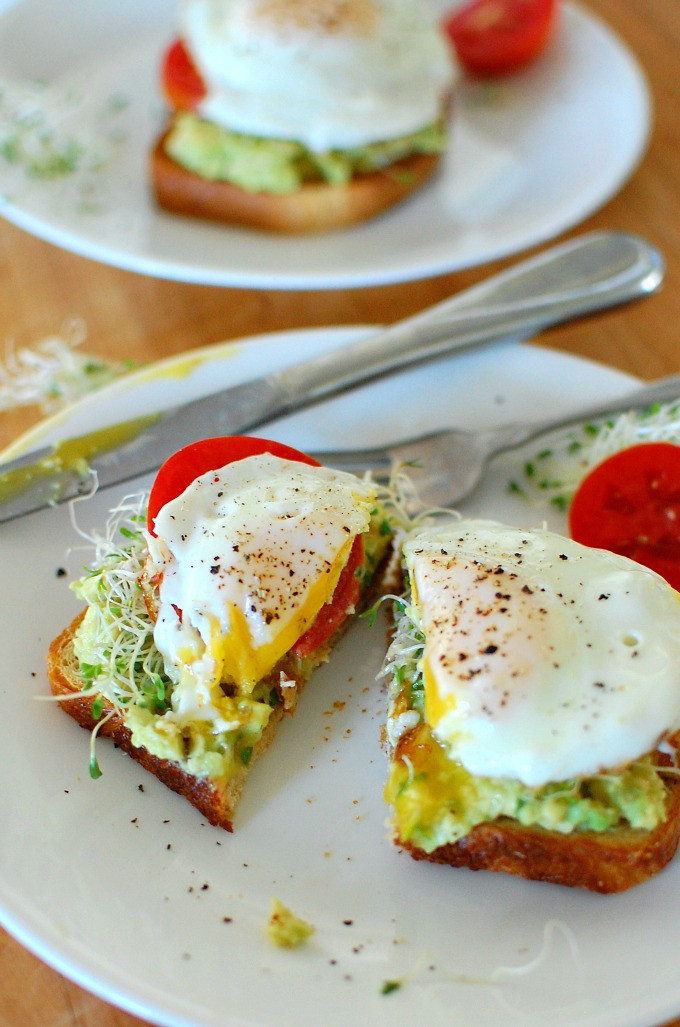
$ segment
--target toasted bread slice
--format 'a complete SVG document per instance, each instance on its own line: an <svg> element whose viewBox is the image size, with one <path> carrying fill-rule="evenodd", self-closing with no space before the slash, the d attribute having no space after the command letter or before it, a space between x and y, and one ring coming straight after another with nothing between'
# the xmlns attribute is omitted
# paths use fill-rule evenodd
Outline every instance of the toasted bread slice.
<svg viewBox="0 0 680 1027"><path fill-rule="evenodd" d="M316 669L328 660L334 647L353 620L349 616L331 638L303 661L288 653L267 676L266 681L272 689L279 689L282 674L286 682L285 692L279 705L274 707L262 735L254 746L247 766L243 765L227 780L192 775L179 762L158 757L143 747L136 746L121 714L105 701L98 720L93 714L93 706L99 695L96 691L83 691L84 681L74 649L75 632L84 614L84 610L51 642L47 657L48 680L54 696L65 698L60 707L87 730L91 731L99 724L99 736L109 737L120 748L171 789L183 796L202 813L210 823L231 832L234 828L235 812L241 797L246 777L255 762L270 746L279 724L286 715L294 713L299 695ZM361 598L361 608L366 609L384 589L390 589L395 571L392 546L389 544Z"/></svg>
<svg viewBox="0 0 680 1027"><path fill-rule="evenodd" d="M371 218L403 201L427 182L438 168L441 158L440 154L414 154L379 171L356 175L346 185L333 185L319 181L308 182L295 192L283 194L261 192L251 193L228 182L207 180L184 168L166 154L163 135L158 141L151 154L150 169L152 187L158 206L172 213L285 234L306 234L350 226Z"/></svg>
<svg viewBox="0 0 680 1027"><path fill-rule="evenodd" d="M534 880L538 880L605 893L620 892L645 881L664 867L672 858L677 848L680 834L680 783L673 781L668 787L668 817L652 832L620 826L603 832L576 832L566 835L536 827L525 827L505 817L476 826L466 837L453 844L445 845L428 854L407 843L403 846L414 858L476 870L500 871Z"/></svg>
<svg viewBox="0 0 680 1027"><path fill-rule="evenodd" d="M464 838L427 852L412 842L401 840L397 829L393 841L415 859L477 870L499 871L524 877L604 893L620 892L644 881L662 869L674 856L680 837L680 777L668 775L664 779L666 794L666 819L653 830L635 829L625 824L602 831L578 830L566 834L536 826L524 826L509 817L502 817L476 825ZM657 752L658 766L671 764L668 756ZM401 743L408 746L408 738L404 735L391 758L397 758ZM680 738L673 739L676 752L680 752Z"/></svg>
<svg viewBox="0 0 680 1027"><path fill-rule="evenodd" d="M615 824L599 831L581 826L594 822L585 818L570 831L553 830L536 824L523 824L506 813L513 810L512 801L504 806L504 782L487 778L477 779L456 762L450 760L446 748L437 741L427 721L427 704L416 698L418 669L413 664L410 671L401 666L399 676L389 670L389 703L384 735L389 771L385 797L393 809L391 827L393 842L416 860L472 870L488 870L603 893L618 893L641 883L658 873L673 857L680 842L680 731L667 737L662 748L640 757L653 784L652 808L659 810L663 802L665 816L652 828L633 827L625 820L624 805ZM399 638L399 615L393 606L391 636L399 652L410 644ZM575 797L588 795L590 780L563 782ZM402 577L397 592L411 599L409 572L402 566ZM457 840L444 841L448 829L444 820L450 811L453 826L448 833ZM623 775L628 768L622 765L616 771ZM469 822L475 825L460 837ZM504 563L501 574L511 565ZM420 641L413 648L420 652ZM457 521L459 536L463 530ZM520 562L526 557L517 553Z"/></svg>

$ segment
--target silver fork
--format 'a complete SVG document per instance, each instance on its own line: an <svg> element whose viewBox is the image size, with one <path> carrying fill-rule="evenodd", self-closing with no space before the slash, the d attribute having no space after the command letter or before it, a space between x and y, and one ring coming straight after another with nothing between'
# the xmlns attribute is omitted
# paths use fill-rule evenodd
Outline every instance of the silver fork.
<svg viewBox="0 0 680 1027"><path fill-rule="evenodd" d="M450 507L469 496L479 482L490 458L540 436L576 423L607 419L608 415L636 409L644 409L655 403L680 401L680 374L655 381L605 405L590 407L553 419L530 423L509 423L492 429L477 431L447 429L400 441L382 448L317 452L313 455L323 463L334 468L360 473L369 470L379 483L388 480L392 469L398 464L409 464L408 471L420 498L427 506Z"/></svg>

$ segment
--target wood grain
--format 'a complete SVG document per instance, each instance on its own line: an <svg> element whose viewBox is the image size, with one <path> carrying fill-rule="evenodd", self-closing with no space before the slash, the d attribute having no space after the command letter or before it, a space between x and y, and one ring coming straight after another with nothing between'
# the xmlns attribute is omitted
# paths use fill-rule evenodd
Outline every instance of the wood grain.
<svg viewBox="0 0 680 1027"><path fill-rule="evenodd" d="M17 345L30 344L58 331L71 317L83 318L88 330L87 351L112 359L144 363L194 347L254 333L309 326L391 322L462 289L509 262L500 262L473 270L405 284L364 289L299 292L218 288L163 281L111 268L62 251L0 221L0 344L12 338ZM640 233L659 246L668 261L667 281L661 293L641 303L551 331L541 338L540 344L612 365L647 379L680 370L680 75L680 5L670 0L591 0L587 7L608 22L635 52L649 79L655 107L655 118L648 150L640 167L618 195L577 229L617 229ZM0 1027L138 1027L140 1020L93 997L46 966L0 930ZM36 411L0 415L0 447L38 417Z"/></svg>

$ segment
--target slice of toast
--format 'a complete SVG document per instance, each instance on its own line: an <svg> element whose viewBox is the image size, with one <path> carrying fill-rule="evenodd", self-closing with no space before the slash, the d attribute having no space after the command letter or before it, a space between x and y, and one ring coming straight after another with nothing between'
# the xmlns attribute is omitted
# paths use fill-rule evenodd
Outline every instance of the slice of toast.
<svg viewBox="0 0 680 1027"><path fill-rule="evenodd" d="M620 892L645 881L668 863L676 851L680 834L680 785L675 781L669 790L667 819L653 831L619 827L602 832L576 832L566 835L533 826L525 827L507 818L478 825L464 838L453 844L445 845L428 854L408 844L403 846L415 858L476 870L500 871L534 880L538 880L605 893Z"/></svg>
<svg viewBox="0 0 680 1027"><path fill-rule="evenodd" d="M159 207L175 214L284 234L310 234L348 227L367 220L402 202L434 176L441 163L441 154L413 154L382 170L355 175L346 185L334 185L321 181L309 181L290 194L249 192L226 181L207 180L183 167L167 154L164 147L165 134L156 144L151 154L150 174L153 193Z"/></svg>
<svg viewBox="0 0 680 1027"><path fill-rule="evenodd" d="M653 828L632 827L622 816L616 824L600 831L575 826L571 831L552 830L535 824L523 824L502 811L503 782L490 789L491 798L483 804L492 818L475 824L475 789L466 790L464 776L459 777L455 800L461 815L456 824L474 823L464 836L446 842L445 827L439 837L430 834L430 844L442 843L430 849L427 841L420 843L440 813L456 810L449 774L463 768L451 760L430 729L425 712L413 688L418 669L400 667L398 675L385 664L390 695L384 737L389 767L385 798L393 808L391 827L393 843L415 859L458 868L493 871L603 893L619 893L654 876L673 858L680 842L680 731L666 738L661 748L649 754L652 766L645 769L659 773L660 785L655 801L665 804L665 817ZM392 607L391 641L398 653L413 640L398 639L400 614ZM422 791L420 797L410 797L401 808L401 827L399 802L407 793L403 774ZM410 581L403 565L398 594L409 596ZM476 780L469 773L468 780L474 785ZM420 651L420 640L412 649Z"/></svg>
<svg viewBox="0 0 680 1027"><path fill-rule="evenodd" d="M416 859L474 870L498 871L538 880L605 893L620 892L642 882L661 870L675 854L680 838L680 777L669 773L663 777L666 795L666 818L653 830L633 828L624 823L601 831L580 830L564 833L534 825L526 826L506 816L478 824L457 841L441 845L428 853L414 842L400 838L398 826L394 826L394 843ZM390 760L400 760L410 747L409 732L403 735L390 755ZM671 757L659 752L655 754L656 766L671 766ZM676 735L671 741L677 753L680 749L680 738Z"/></svg>
<svg viewBox="0 0 680 1027"><path fill-rule="evenodd" d="M84 614L84 610L51 642L47 657L47 675L53 695L65 697L60 707L87 730L91 731L100 724L98 735L111 738L116 745L171 789L183 796L202 813L210 823L231 832L234 828L234 818L248 772L272 742L278 726L286 714L294 713L299 695L317 668L328 660L335 645L351 624L354 616L349 616L331 638L303 661L291 654L285 655L266 677L265 683L281 693L280 683L283 676L286 686L282 701L273 708L263 733L254 746L247 765L241 765L227 780L193 775L178 761L162 758L133 743L132 734L121 713L105 700L100 715L96 719L93 706L100 697L96 690L83 691L84 681L74 649L75 632ZM360 609L367 609L384 589L389 589L395 572L391 542L386 544L386 549L370 581L362 589Z"/></svg>

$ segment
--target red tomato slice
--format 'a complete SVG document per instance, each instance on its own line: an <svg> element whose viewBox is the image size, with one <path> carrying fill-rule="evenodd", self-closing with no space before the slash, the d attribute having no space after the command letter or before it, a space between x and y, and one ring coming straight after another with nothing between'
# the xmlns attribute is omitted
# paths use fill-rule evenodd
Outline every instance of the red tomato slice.
<svg viewBox="0 0 680 1027"><path fill-rule="evenodd" d="M148 530L154 535L155 518L160 510L166 503L180 495L196 478L205 473L250 456L268 453L286 459L318 466L318 461L304 453L286 445L270 440L245 436L225 436L199 440L184 447L168 458L158 471L149 496L147 515Z"/></svg>
<svg viewBox="0 0 680 1027"><path fill-rule="evenodd" d="M253 455L265 453L315 466L320 466L314 458L289 446L270 440L245 436L226 436L205 439L189 444L170 457L160 468L150 492L147 515L147 525L150 533L154 534L155 517L165 504L178 496L200 475ZM356 536L348 561L341 574L331 601L322 607L313 623L292 648L300 658L309 655L332 635L358 602L360 587L356 572L363 562L364 552L361 536Z"/></svg>
<svg viewBox="0 0 680 1027"><path fill-rule="evenodd" d="M458 58L465 69L477 75L488 76L511 72L527 64L542 52L550 39L556 19L558 0L473 0L444 19L443 26L452 41Z"/></svg>
<svg viewBox="0 0 680 1027"><path fill-rule="evenodd" d="M161 66L161 84L163 93L170 106L176 110L193 111L206 94L206 87L183 42L178 39L172 43L164 55Z"/></svg>
<svg viewBox="0 0 680 1027"><path fill-rule="evenodd" d="M292 648L293 653L301 658L308 656L323 644L340 626L344 620L356 606L360 596L360 584L356 573L364 561L364 550L362 536L356 536L347 562L340 575L331 601L322 607L312 625L298 640Z"/></svg>
<svg viewBox="0 0 680 1027"><path fill-rule="evenodd" d="M603 548L628 557L658 572L675 588L680 590L680 447L670 443L643 443L614 454L596 467L583 479L572 502L569 519L570 533L575 540L592 547Z"/></svg>

